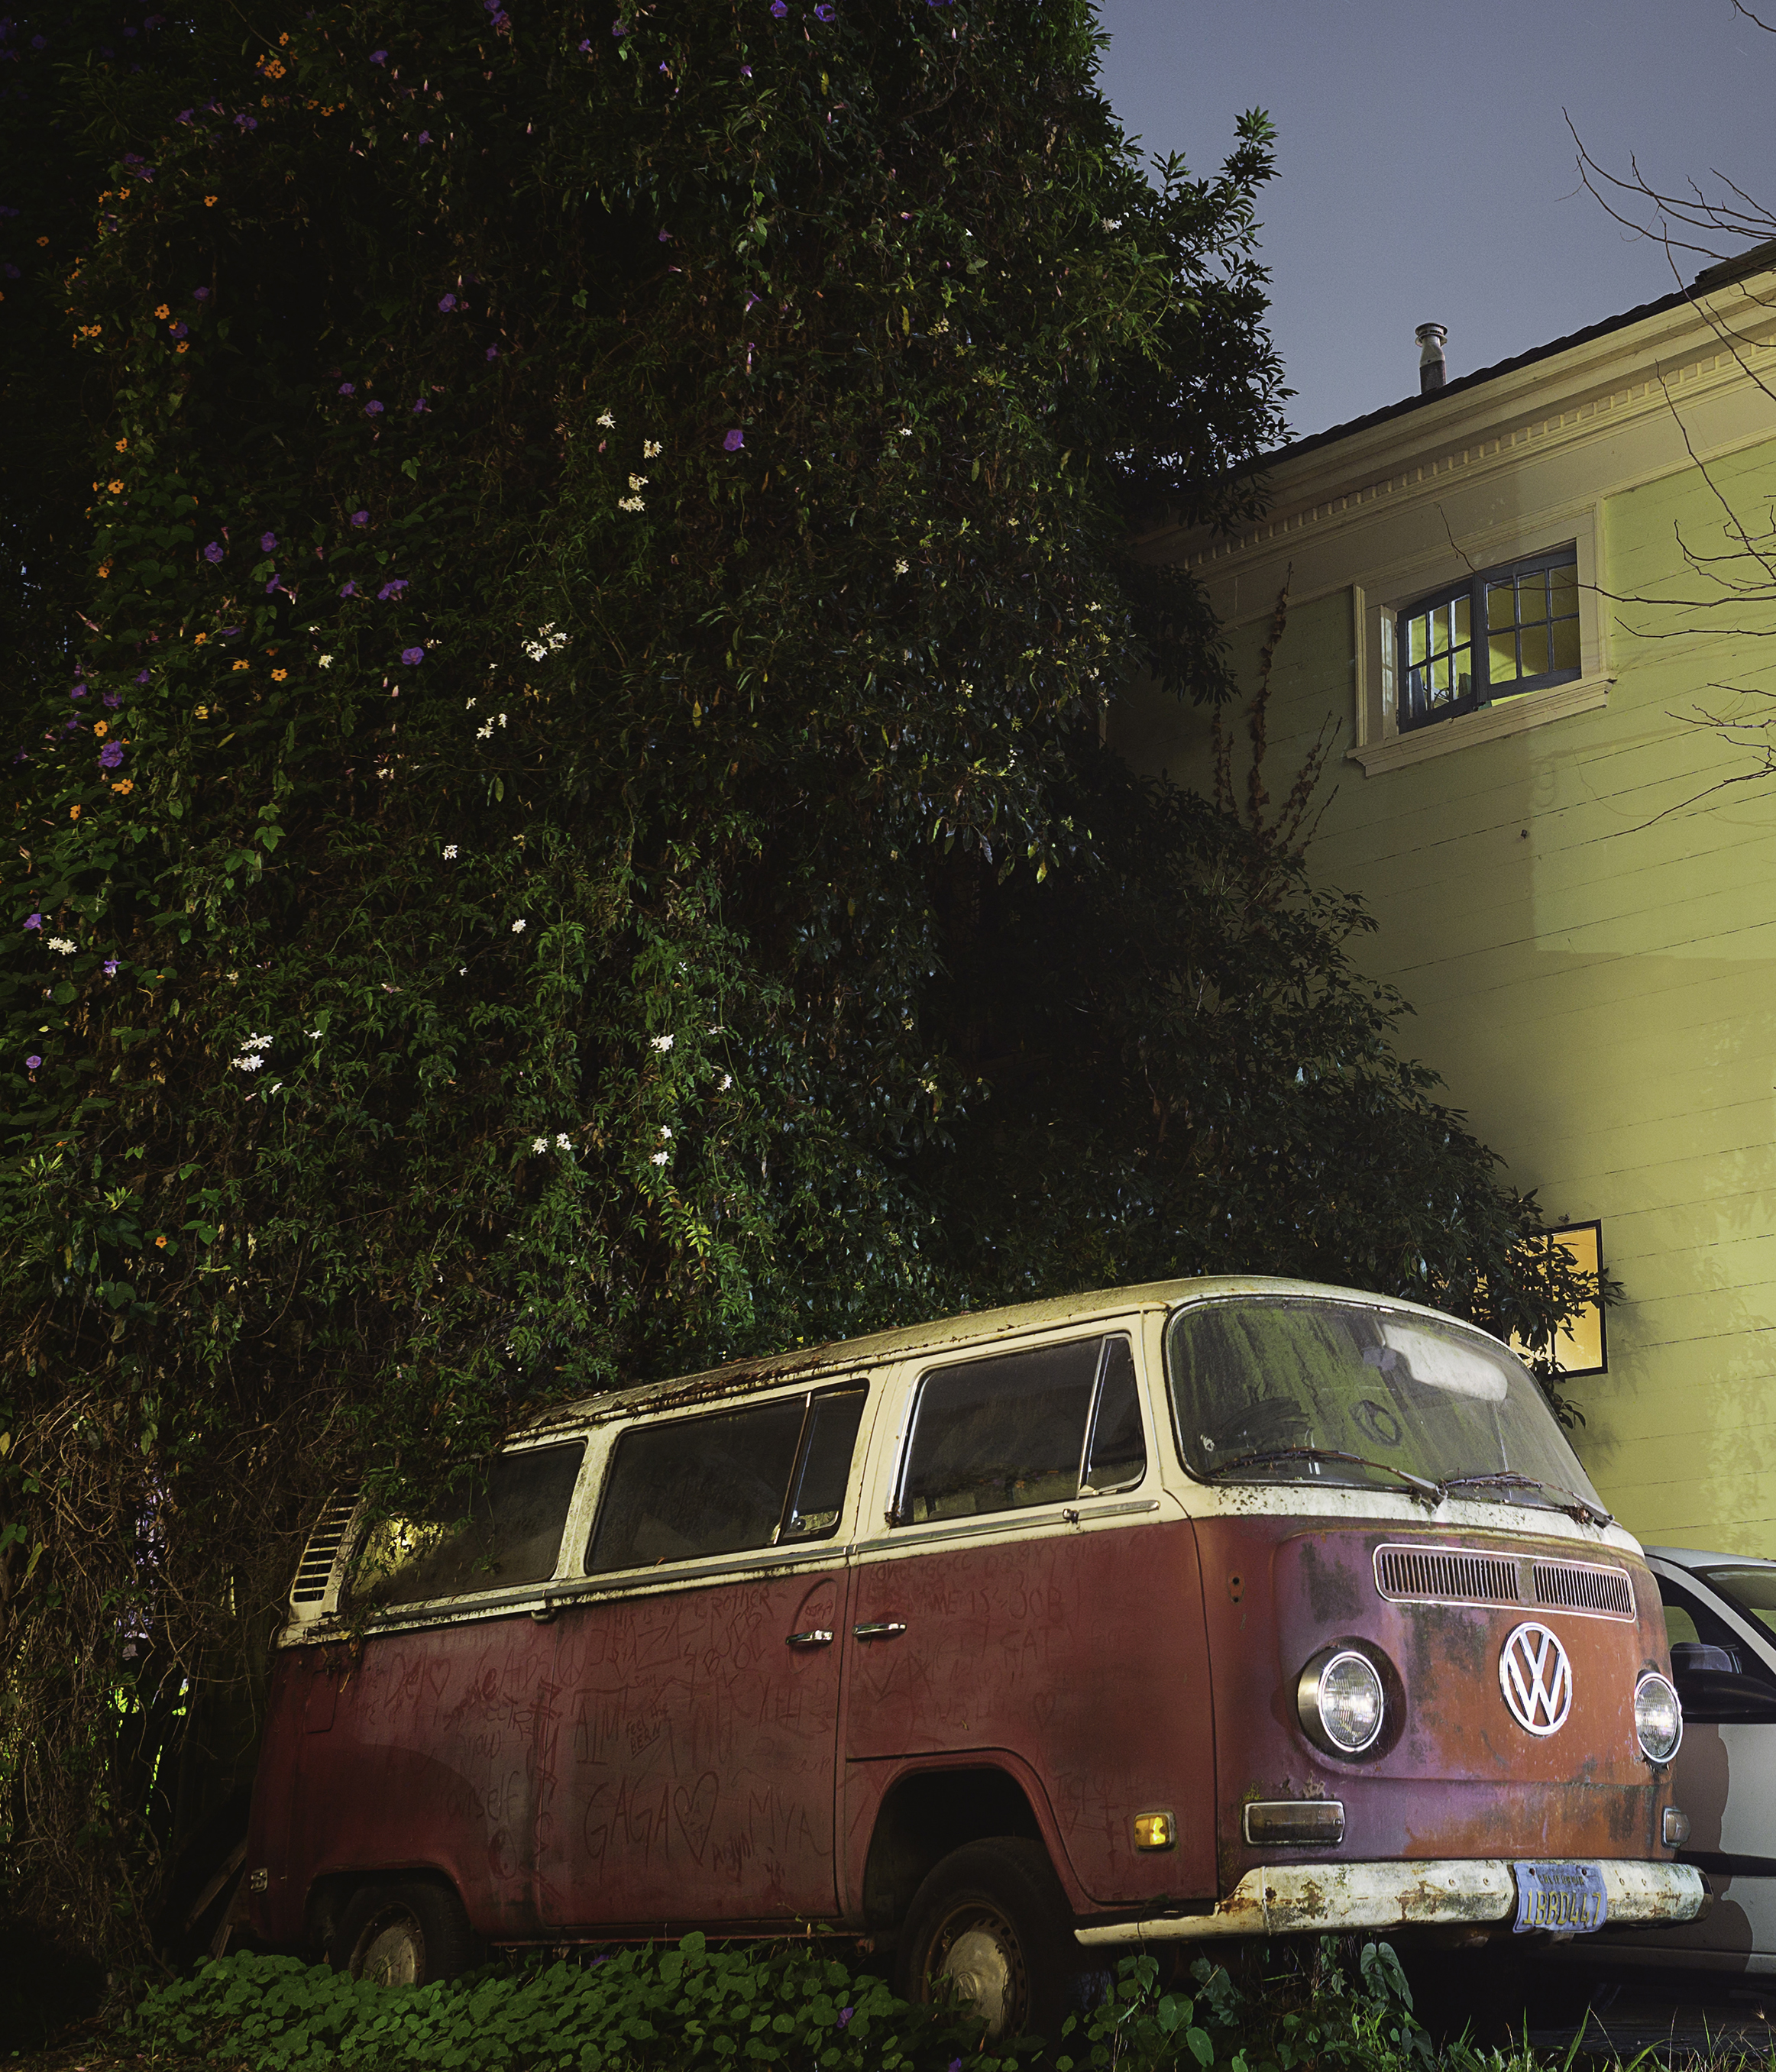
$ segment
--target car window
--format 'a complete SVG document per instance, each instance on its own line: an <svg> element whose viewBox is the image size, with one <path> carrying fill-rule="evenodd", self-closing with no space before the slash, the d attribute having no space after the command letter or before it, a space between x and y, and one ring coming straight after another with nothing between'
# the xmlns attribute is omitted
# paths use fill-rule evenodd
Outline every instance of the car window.
<svg viewBox="0 0 1776 2072"><path fill-rule="evenodd" d="M590 1572L600 1573L768 1547L784 1540L817 1540L837 1530L865 1395L861 1388L781 1399L705 1416L636 1425L618 1441L586 1564Z"/></svg>
<svg viewBox="0 0 1776 2072"><path fill-rule="evenodd" d="M384 1519L371 1525L355 1562L352 1588L355 1601L372 1608L393 1607L545 1581L555 1574L569 1503L584 1454L584 1441L499 1455L467 1496L446 1497L422 1512Z"/></svg>
<svg viewBox="0 0 1776 2072"><path fill-rule="evenodd" d="M1120 1335L1086 1338L975 1360L931 1371L922 1378L894 1522L902 1524L979 1515L1066 1501L1107 1486L1127 1487L1145 1473L1145 1452L1130 1342Z"/></svg>
<svg viewBox="0 0 1776 2072"><path fill-rule="evenodd" d="M1699 1572L1707 1582L1767 1631L1776 1632L1776 1568L1724 1564Z"/></svg>

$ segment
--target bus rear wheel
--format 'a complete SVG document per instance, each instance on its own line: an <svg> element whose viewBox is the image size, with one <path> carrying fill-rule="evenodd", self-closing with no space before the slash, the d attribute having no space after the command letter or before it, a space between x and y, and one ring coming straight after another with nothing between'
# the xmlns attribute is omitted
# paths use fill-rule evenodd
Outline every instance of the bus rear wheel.
<svg viewBox="0 0 1776 2072"><path fill-rule="evenodd" d="M454 1889L438 1884L417 1881L398 1885L375 1885L361 1888L345 1909L335 1946L335 1967L384 1986L417 1986L452 1977L471 1967L475 1960L475 1939L465 1911Z"/></svg>
<svg viewBox="0 0 1776 2072"><path fill-rule="evenodd" d="M1065 1897L1040 1843L1007 1836L970 1844L939 1861L921 1884L909 1909L898 1953L898 1987L904 1997L923 2003L948 2001L979 2017L985 2041L1009 2041L1027 2033L1057 2043L1067 2008L1067 1988L1078 1963Z"/></svg>

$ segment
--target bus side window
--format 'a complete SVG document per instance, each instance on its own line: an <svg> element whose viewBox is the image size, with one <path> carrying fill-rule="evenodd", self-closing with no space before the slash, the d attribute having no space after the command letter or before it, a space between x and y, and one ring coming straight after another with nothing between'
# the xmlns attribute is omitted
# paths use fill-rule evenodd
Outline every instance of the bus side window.
<svg viewBox="0 0 1776 2072"><path fill-rule="evenodd" d="M1081 1476L1080 1494L1131 1488L1145 1479L1147 1455L1132 1346L1128 1339L1117 1334L1105 1340L1095 1415Z"/></svg>
<svg viewBox="0 0 1776 2072"><path fill-rule="evenodd" d="M817 1396L812 1400L798 1474L779 1538L785 1542L824 1536L837 1530L841 1514L866 1392L858 1388Z"/></svg>
<svg viewBox="0 0 1776 2072"><path fill-rule="evenodd" d="M618 1442L589 1551L587 1572L598 1573L770 1546L776 1536L800 1446L807 1398L796 1396L713 1416L634 1426Z"/></svg>
<svg viewBox="0 0 1776 2072"><path fill-rule="evenodd" d="M446 1497L420 1515L385 1518L372 1525L354 1567L352 1590L357 1601L374 1608L388 1608L545 1581L555 1574L569 1507L585 1451L583 1441L497 1456L468 1496Z"/></svg>
<svg viewBox="0 0 1776 2072"><path fill-rule="evenodd" d="M1100 1364L1103 1339L1094 1337L958 1364L929 1373L923 1379L894 1523L902 1524L982 1515L1073 1499L1079 1492L1080 1463Z"/></svg>

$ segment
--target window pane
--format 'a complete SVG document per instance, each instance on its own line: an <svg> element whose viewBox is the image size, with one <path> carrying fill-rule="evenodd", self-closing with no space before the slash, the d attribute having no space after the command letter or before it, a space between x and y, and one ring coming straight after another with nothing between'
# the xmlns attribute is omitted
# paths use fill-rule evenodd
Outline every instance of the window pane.
<svg viewBox="0 0 1776 2072"><path fill-rule="evenodd" d="M1407 651L1408 664L1416 664L1423 663L1428 652L1429 619L1421 614L1407 622Z"/></svg>
<svg viewBox="0 0 1776 2072"><path fill-rule="evenodd" d="M1488 669L1490 685L1494 690L1514 684L1518 675L1515 635L1508 633L1493 633L1488 641Z"/></svg>
<svg viewBox="0 0 1776 2072"><path fill-rule="evenodd" d="M816 1396L812 1406L800 1473L781 1536L783 1540L818 1537L836 1531L842 1511L855 1444L865 1399L864 1390Z"/></svg>
<svg viewBox="0 0 1776 2072"><path fill-rule="evenodd" d="M547 1581L555 1572L569 1505L584 1453L583 1442L500 1456L490 1466L485 1481L467 1497L446 1498L424 1515L384 1519L371 1529L356 1565L352 1590L358 1603L376 1606L400 1605Z"/></svg>
<svg viewBox="0 0 1776 2072"><path fill-rule="evenodd" d="M1568 564L1549 571L1552 609L1556 616L1576 614L1578 607L1578 587L1576 564Z"/></svg>
<svg viewBox="0 0 1776 2072"><path fill-rule="evenodd" d="M1471 652L1463 649L1455 658L1457 695L1464 700L1471 695L1473 689L1471 667Z"/></svg>
<svg viewBox="0 0 1776 2072"><path fill-rule="evenodd" d="M1544 572L1537 572L1520 578L1519 583L1519 619L1521 624L1544 623L1548 616L1546 576Z"/></svg>
<svg viewBox="0 0 1776 2072"><path fill-rule="evenodd" d="M914 1435L897 1516L901 1523L974 1515L1070 1499L1077 1494L1079 1466L1102 1342L1095 1338L936 1371L922 1383Z"/></svg>
<svg viewBox="0 0 1776 2072"><path fill-rule="evenodd" d="M586 1565L594 1573L695 1558L772 1544L781 1519L800 1441L807 1400L800 1396L713 1416L636 1427L624 1434L618 1445Z"/></svg>
<svg viewBox="0 0 1776 2072"><path fill-rule="evenodd" d="M1546 673L1551 667L1548 628L1544 624L1525 627L1520 635L1521 666L1523 676L1528 677Z"/></svg>
<svg viewBox="0 0 1776 2072"><path fill-rule="evenodd" d="M1114 1336L1107 1343L1098 1405L1083 1482L1098 1492L1132 1486L1145 1478L1147 1457L1132 1348L1128 1339Z"/></svg>
<svg viewBox="0 0 1776 2072"><path fill-rule="evenodd" d="M1487 624L1490 631L1512 627L1515 622L1515 602L1514 586L1508 580L1505 582L1488 585L1486 590Z"/></svg>
<svg viewBox="0 0 1776 2072"><path fill-rule="evenodd" d="M1460 645L1466 643L1470 639L1471 609L1471 598L1464 594L1453 601L1454 643Z"/></svg>
<svg viewBox="0 0 1776 2072"><path fill-rule="evenodd" d="M1437 702L1447 701L1450 686L1450 663L1447 655L1439 655L1430 666L1429 677L1433 700Z"/></svg>
<svg viewBox="0 0 1776 2072"><path fill-rule="evenodd" d="M1558 671L1577 671L1581 666L1581 649L1579 623L1576 617L1557 621L1553 628L1554 658L1552 667Z"/></svg>

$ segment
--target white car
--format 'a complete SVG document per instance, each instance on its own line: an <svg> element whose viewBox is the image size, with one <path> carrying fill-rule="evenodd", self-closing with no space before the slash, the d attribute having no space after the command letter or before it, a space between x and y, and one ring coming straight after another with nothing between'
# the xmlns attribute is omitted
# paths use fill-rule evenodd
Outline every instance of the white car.
<svg viewBox="0 0 1776 2072"><path fill-rule="evenodd" d="M1600 1931L1564 1946L1561 1955L1583 1960L1754 1975L1776 1973L1776 1560L1651 1545L1644 1550L1663 1599L1673 1675L1684 1709L1683 1738L1674 1766L1674 1797L1690 1826L1679 1856L1704 1873L1715 1897L1704 1918L1678 1928Z"/></svg>

